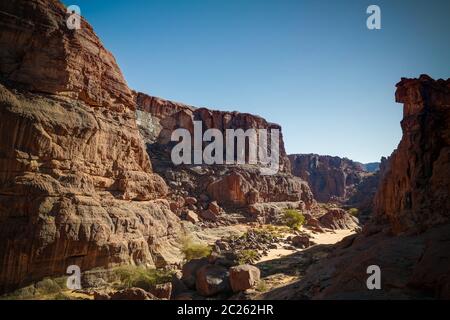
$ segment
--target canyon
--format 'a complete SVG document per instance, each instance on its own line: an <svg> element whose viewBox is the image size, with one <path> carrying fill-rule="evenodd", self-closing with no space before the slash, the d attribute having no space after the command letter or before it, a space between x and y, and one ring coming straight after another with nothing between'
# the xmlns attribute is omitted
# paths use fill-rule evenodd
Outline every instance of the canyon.
<svg viewBox="0 0 450 320"><path fill-rule="evenodd" d="M0 3L0 182L0 293L9 292L47 278L65 275L68 266L77 265L84 271L107 270L126 265L182 271L183 275L172 280L169 292L161 287L151 294L141 289L120 291L106 297L139 297L154 300L160 293L164 298L193 299L208 296L272 299L450 298L450 196L450 80L435 80L423 74L417 79L403 79L397 84L396 101L404 104L403 136L398 147L388 159L365 165L344 158L307 154L286 155L281 126L253 114L199 108L134 91L129 88L113 55L104 47L91 26L82 18L80 30L69 30L65 23L67 16L65 8L58 0L17 0ZM176 142L170 140L175 129L185 129L193 136L196 121L202 124L202 135L210 128L224 133L231 129L279 130L279 171L272 175L261 175L260 164L174 164L170 154ZM263 293L247 292L261 278L253 265L236 266L236 250L257 252L252 262L262 270L261 277L275 276L268 269L279 268L286 276ZM193 235L215 248L211 256L185 263L181 249L186 238ZM365 286L367 265L379 265L383 273L382 290L369 291ZM285 213L302 212L303 229L285 231L280 224ZM322 242L321 235L341 235L349 236L336 244ZM272 250L286 250L285 256L270 262L264 261ZM207 282L208 276L220 280L220 287ZM360 221L350 213L349 208L358 208ZM246 160L251 146L245 145Z"/></svg>

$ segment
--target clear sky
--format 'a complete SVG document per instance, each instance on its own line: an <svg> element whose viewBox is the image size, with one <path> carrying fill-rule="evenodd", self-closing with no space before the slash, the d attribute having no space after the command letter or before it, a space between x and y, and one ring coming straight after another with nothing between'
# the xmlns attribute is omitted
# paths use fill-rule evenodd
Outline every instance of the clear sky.
<svg viewBox="0 0 450 320"><path fill-rule="evenodd" d="M362 162L378 161L380 157L389 155L397 145L401 136L400 122L402 115L402 106L394 102L395 84L403 77L417 77L424 72L435 78L450 78L450 0L352 0L346 1L326 0L113 0L64 0L65 5L76 4L110 51L114 54L131 89L197 106L203 106L215 109L255 113L282 125L287 153L313 153L343 156ZM372 3L381 7L382 30L368 30L366 26L366 9Z"/></svg>

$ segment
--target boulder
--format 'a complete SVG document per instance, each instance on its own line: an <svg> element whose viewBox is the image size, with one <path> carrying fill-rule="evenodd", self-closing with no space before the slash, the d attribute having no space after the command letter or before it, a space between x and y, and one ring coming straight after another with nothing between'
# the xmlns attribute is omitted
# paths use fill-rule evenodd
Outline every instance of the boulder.
<svg viewBox="0 0 450 320"><path fill-rule="evenodd" d="M214 202L209 203L208 210L210 210L213 214L218 215L220 215L222 211L222 208L218 205L216 201L212 201Z"/></svg>
<svg viewBox="0 0 450 320"><path fill-rule="evenodd" d="M197 199L193 197L186 197L185 200L186 205L193 205L197 204Z"/></svg>
<svg viewBox="0 0 450 320"><path fill-rule="evenodd" d="M260 271L256 266L248 265L241 265L229 268L230 278L230 284L233 292L238 292L246 290L255 286L259 282L260 278Z"/></svg>
<svg viewBox="0 0 450 320"><path fill-rule="evenodd" d="M216 222L218 220L218 216L215 213L208 209L200 212L200 216L205 220L212 221L212 222Z"/></svg>
<svg viewBox="0 0 450 320"><path fill-rule="evenodd" d="M172 283L168 282L169 283L160 284L156 285L149 290L149 292L159 299L167 299L167 300L171 298L172 290Z"/></svg>
<svg viewBox="0 0 450 320"><path fill-rule="evenodd" d="M293 246L297 247L298 248L307 248L311 245L309 237L306 235L299 235L292 237L291 241Z"/></svg>
<svg viewBox="0 0 450 320"><path fill-rule="evenodd" d="M339 229L352 229L358 227L358 220L346 211L342 209L338 208L329 209L327 213L318 219L323 227L334 230Z"/></svg>
<svg viewBox="0 0 450 320"><path fill-rule="evenodd" d="M208 264L208 259L206 258L202 258L200 259L194 259L190 261L183 265L182 270L182 275L181 279L184 283L189 289L195 289L196 281L196 274L199 269L204 266Z"/></svg>
<svg viewBox="0 0 450 320"><path fill-rule="evenodd" d="M193 211L192 210L188 210L186 213L186 220L192 222L194 224L198 223L199 222L199 218L197 214Z"/></svg>
<svg viewBox="0 0 450 320"><path fill-rule="evenodd" d="M209 264L205 265L198 270L196 274L196 289L199 294L206 297L212 296L217 294L226 292L230 291L229 273L226 268L218 265L213 265Z"/></svg>

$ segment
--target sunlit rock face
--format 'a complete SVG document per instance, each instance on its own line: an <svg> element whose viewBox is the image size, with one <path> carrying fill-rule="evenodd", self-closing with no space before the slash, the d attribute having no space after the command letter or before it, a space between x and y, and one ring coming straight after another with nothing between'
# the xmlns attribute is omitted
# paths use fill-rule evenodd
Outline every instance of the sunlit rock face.
<svg viewBox="0 0 450 320"><path fill-rule="evenodd" d="M133 96L126 84L113 56L105 49L89 25L83 19L80 30L69 30L66 25L66 8L57 1L45 0L1 1L0 9L0 167L0 290L4 291L43 277L64 274L68 265L75 264L81 267L82 271L99 266L106 267L122 263L144 263L150 265L161 265L177 260L176 239L181 233L179 219L170 211L168 201L162 200L168 192L164 179L152 172L152 167L136 125Z"/></svg>
<svg viewBox="0 0 450 320"><path fill-rule="evenodd" d="M226 129L241 129L245 131L249 129L265 129L270 133L272 129L281 130L281 126L269 122L258 116L245 113L220 111L194 107L154 97L141 93L135 93L137 116L141 134L147 144L150 156L156 172L160 173L171 186L171 195L175 198L181 196L192 196L198 199L203 194L222 205L231 208L244 208L256 203L293 201L298 202L309 208L315 202L310 189L306 182L290 174L290 163L285 151L283 139L280 132L279 155L279 171L273 175L262 175L257 165L184 165L174 166L171 160L171 151L175 144L171 139L171 135L174 130L181 128L188 130L194 140L194 120L202 123L202 133L209 129L218 129L223 133L225 146ZM246 145L245 156L248 161L248 145Z"/></svg>
<svg viewBox="0 0 450 320"><path fill-rule="evenodd" d="M389 159L381 162L381 181L375 199L375 216L364 228L362 233L347 238L335 246L326 259L312 266L302 280L275 290L266 295L267 299L429 299L450 299L450 224L449 220L450 208L450 80L434 80L423 74L419 79L403 79L397 84L396 101L404 104L404 116L401 123L403 135L400 143ZM374 265L379 266L381 274L381 290L369 290L366 282L369 276L367 268Z"/></svg>

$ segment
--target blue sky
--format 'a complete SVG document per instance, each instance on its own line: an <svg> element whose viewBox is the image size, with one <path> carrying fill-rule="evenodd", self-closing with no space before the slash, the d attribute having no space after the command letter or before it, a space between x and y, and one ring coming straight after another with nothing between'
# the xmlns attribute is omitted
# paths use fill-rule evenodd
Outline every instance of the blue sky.
<svg viewBox="0 0 450 320"><path fill-rule="evenodd" d="M255 113L282 125L287 153L315 153L342 156L362 162L378 161L380 157L389 155L397 145L401 137L400 121L402 116L402 107L394 102L395 84L403 77L418 77L422 72L436 78L450 78L450 0L333 1L307 0L127 0L65 0L66 5L76 4L110 51L114 54L130 87L149 94L197 106L203 106L215 109ZM368 30L366 26L366 7L375 3L381 7L382 30Z"/></svg>

